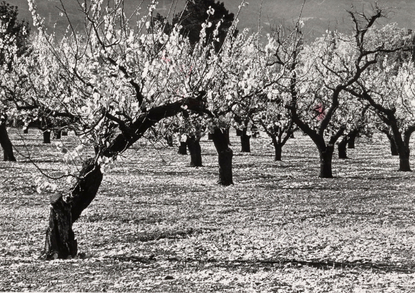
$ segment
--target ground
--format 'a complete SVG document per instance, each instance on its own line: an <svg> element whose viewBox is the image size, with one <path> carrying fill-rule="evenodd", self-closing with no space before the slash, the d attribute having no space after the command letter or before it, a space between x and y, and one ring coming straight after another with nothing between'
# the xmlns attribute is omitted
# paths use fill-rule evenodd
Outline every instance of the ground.
<svg viewBox="0 0 415 293"><path fill-rule="evenodd" d="M40 174L37 167L54 176L61 174L64 167L63 156L55 146L42 144L40 132L32 128L26 137L12 129L11 137L16 147L18 162L0 162L0 291L119 291L150 292L415 292L415 253L414 172L398 172L398 158L390 156L387 139L359 139L355 149L348 150L350 160L334 159L333 166L335 179L318 179L318 153L311 141L300 133L283 148L283 162L273 162L273 148L266 136L252 140L252 154L240 153L238 138L231 134L234 157L234 185L225 188L216 184L218 175L217 158L212 142L202 138L203 168L189 168L190 156L177 155L177 147L171 148L159 143L153 144L143 140L126 153L106 175L97 197L74 226L81 254L76 259L47 261L40 258L48 219L50 193L37 193L36 179ZM68 136L61 140L70 146L75 138Z"/></svg>

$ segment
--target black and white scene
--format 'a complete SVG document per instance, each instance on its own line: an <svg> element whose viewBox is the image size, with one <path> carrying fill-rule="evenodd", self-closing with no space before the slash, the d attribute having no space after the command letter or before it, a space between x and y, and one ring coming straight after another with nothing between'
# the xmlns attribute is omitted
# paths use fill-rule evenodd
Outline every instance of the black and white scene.
<svg viewBox="0 0 415 293"><path fill-rule="evenodd" d="M292 293L415 293L415 137L415 0L4 0L0 0L0 292L130 292L203 293L207 292Z"/></svg>

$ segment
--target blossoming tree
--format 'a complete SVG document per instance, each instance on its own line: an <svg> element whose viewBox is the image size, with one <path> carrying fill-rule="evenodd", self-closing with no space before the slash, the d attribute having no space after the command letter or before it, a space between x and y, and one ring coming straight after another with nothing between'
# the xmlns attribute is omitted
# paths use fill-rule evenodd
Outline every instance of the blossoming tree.
<svg viewBox="0 0 415 293"><path fill-rule="evenodd" d="M84 160L80 171L72 174L73 186L68 190L62 190L51 199L50 219L46 237L45 255L47 259L72 257L77 254L77 243L71 226L95 197L107 167L162 119L186 112L200 114L213 135L213 141L218 152L219 162L219 183L226 185L232 184L232 153L224 131L230 123L229 102L226 98L233 90L235 82L240 82L240 76L231 82L223 83L231 65L238 62L238 47L247 45L248 35L235 36L232 32L236 29L236 24L231 28L219 51L215 45L221 22L216 25L211 43L206 43L206 30L211 24L208 19L202 27L199 42L192 46L188 40L180 34L180 26L176 26L166 35L163 26L152 21L155 5L154 1L147 11L138 10L129 16L121 0L110 1L106 7L103 0L95 0L79 4L86 20L84 30L81 34L69 25L69 34L58 41L44 31L33 0L29 0L34 22L39 29L38 39L34 43L33 52L25 62L37 62L38 67L31 79L36 80L30 88L32 97L38 104L47 105L52 112L71 117L71 127L83 143L73 151L79 152L88 145L93 149L93 153L84 151L91 156ZM63 6L61 14L69 19ZM51 88L55 89L50 95L44 96ZM214 9L208 9L207 14L214 14Z"/></svg>

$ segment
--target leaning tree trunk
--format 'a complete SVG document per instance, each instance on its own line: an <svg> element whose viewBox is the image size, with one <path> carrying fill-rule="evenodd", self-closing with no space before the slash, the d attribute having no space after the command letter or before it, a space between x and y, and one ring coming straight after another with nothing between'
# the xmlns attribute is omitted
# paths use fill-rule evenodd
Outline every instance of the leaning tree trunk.
<svg viewBox="0 0 415 293"><path fill-rule="evenodd" d="M102 181L103 175L99 166L94 159L89 159L84 164L80 173L78 183L71 189L71 193L66 195L62 194L51 198L51 206L49 224L46 234L45 255L47 259L52 259L59 258L63 259L75 256L77 253L77 242L72 229L72 225L79 217L84 209L88 207L91 202L95 197ZM96 148L97 155L109 158L115 158L120 154L130 147L143 136L146 131L164 118L173 116L183 110L183 105L187 105L189 109L198 111L204 109L201 99L197 98L187 98L183 100L159 106L151 109L141 116L133 123L129 126L123 125L122 132L109 142L109 146L101 150ZM107 115L111 119L111 115Z"/></svg>
<svg viewBox="0 0 415 293"><path fill-rule="evenodd" d="M334 149L334 145L329 144L325 147L319 148L320 160L320 173L319 177L324 178L333 178L332 171L332 160Z"/></svg>
<svg viewBox="0 0 415 293"><path fill-rule="evenodd" d="M49 220L49 226L46 232L45 255L46 259L64 259L76 256L77 252L77 241L74 236L72 228L73 223L78 219L81 213L92 201L95 197L101 183L103 176L98 165L91 159L86 161L80 173L80 178L70 194L57 196L51 199L50 215Z"/></svg>
<svg viewBox="0 0 415 293"><path fill-rule="evenodd" d="M4 161L16 161L16 160L13 153L13 147L8 135L7 131L6 124L2 122L0 122L0 144L3 149L4 157Z"/></svg>
<svg viewBox="0 0 415 293"><path fill-rule="evenodd" d="M245 127L241 132L240 138L241 142L241 152L250 152L250 140L251 136L247 135L247 130Z"/></svg>
<svg viewBox="0 0 415 293"><path fill-rule="evenodd" d="M212 137L215 147L218 153L219 169L219 179L218 183L222 185L227 186L233 184L232 171L232 163L233 151L229 147L229 132L223 131L219 128L215 128L214 133L213 131Z"/></svg>
<svg viewBox="0 0 415 293"><path fill-rule="evenodd" d="M276 136L274 136L272 137L272 141L274 148L275 152L274 157L274 161L281 161L282 159L282 146L284 146L280 143L278 141Z"/></svg>
<svg viewBox="0 0 415 293"><path fill-rule="evenodd" d="M201 152L200 139L195 136L188 136L187 141L187 143L190 154L191 159L190 166L194 167L198 167L202 166L202 159Z"/></svg>
<svg viewBox="0 0 415 293"><path fill-rule="evenodd" d="M344 136L340 142L339 141L338 148L338 155L340 159L347 159L347 146L349 139L348 141L348 136Z"/></svg>

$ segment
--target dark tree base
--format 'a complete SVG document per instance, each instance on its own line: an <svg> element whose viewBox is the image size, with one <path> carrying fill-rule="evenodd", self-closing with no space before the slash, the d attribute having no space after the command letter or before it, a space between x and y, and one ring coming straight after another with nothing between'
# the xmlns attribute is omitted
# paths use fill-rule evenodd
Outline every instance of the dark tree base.
<svg viewBox="0 0 415 293"><path fill-rule="evenodd" d="M190 154L191 159L190 166L193 167L201 167L202 165L202 160L201 151L200 140L193 136L189 136L187 140L187 143Z"/></svg>
<svg viewBox="0 0 415 293"><path fill-rule="evenodd" d="M185 142L180 142L179 148L178 150L178 154L185 155L187 154L187 143Z"/></svg>
<svg viewBox="0 0 415 293"><path fill-rule="evenodd" d="M332 169L332 159L334 148L334 146L330 145L329 145L322 151L320 151L320 172L319 177L322 178L333 178Z"/></svg>
<svg viewBox="0 0 415 293"><path fill-rule="evenodd" d="M51 143L51 132L49 131L44 131L43 134L43 143Z"/></svg>
<svg viewBox="0 0 415 293"><path fill-rule="evenodd" d="M8 135L7 130L5 123L6 122L0 122L0 144L3 149L3 153L4 155L3 157L4 161L16 161L16 159L14 156L12 143L11 142Z"/></svg>
<svg viewBox="0 0 415 293"><path fill-rule="evenodd" d="M229 132L216 128L213 134L213 141L218 154L219 170L219 178L218 183L222 185L227 186L233 184L232 169L232 163L233 151L229 147Z"/></svg>

